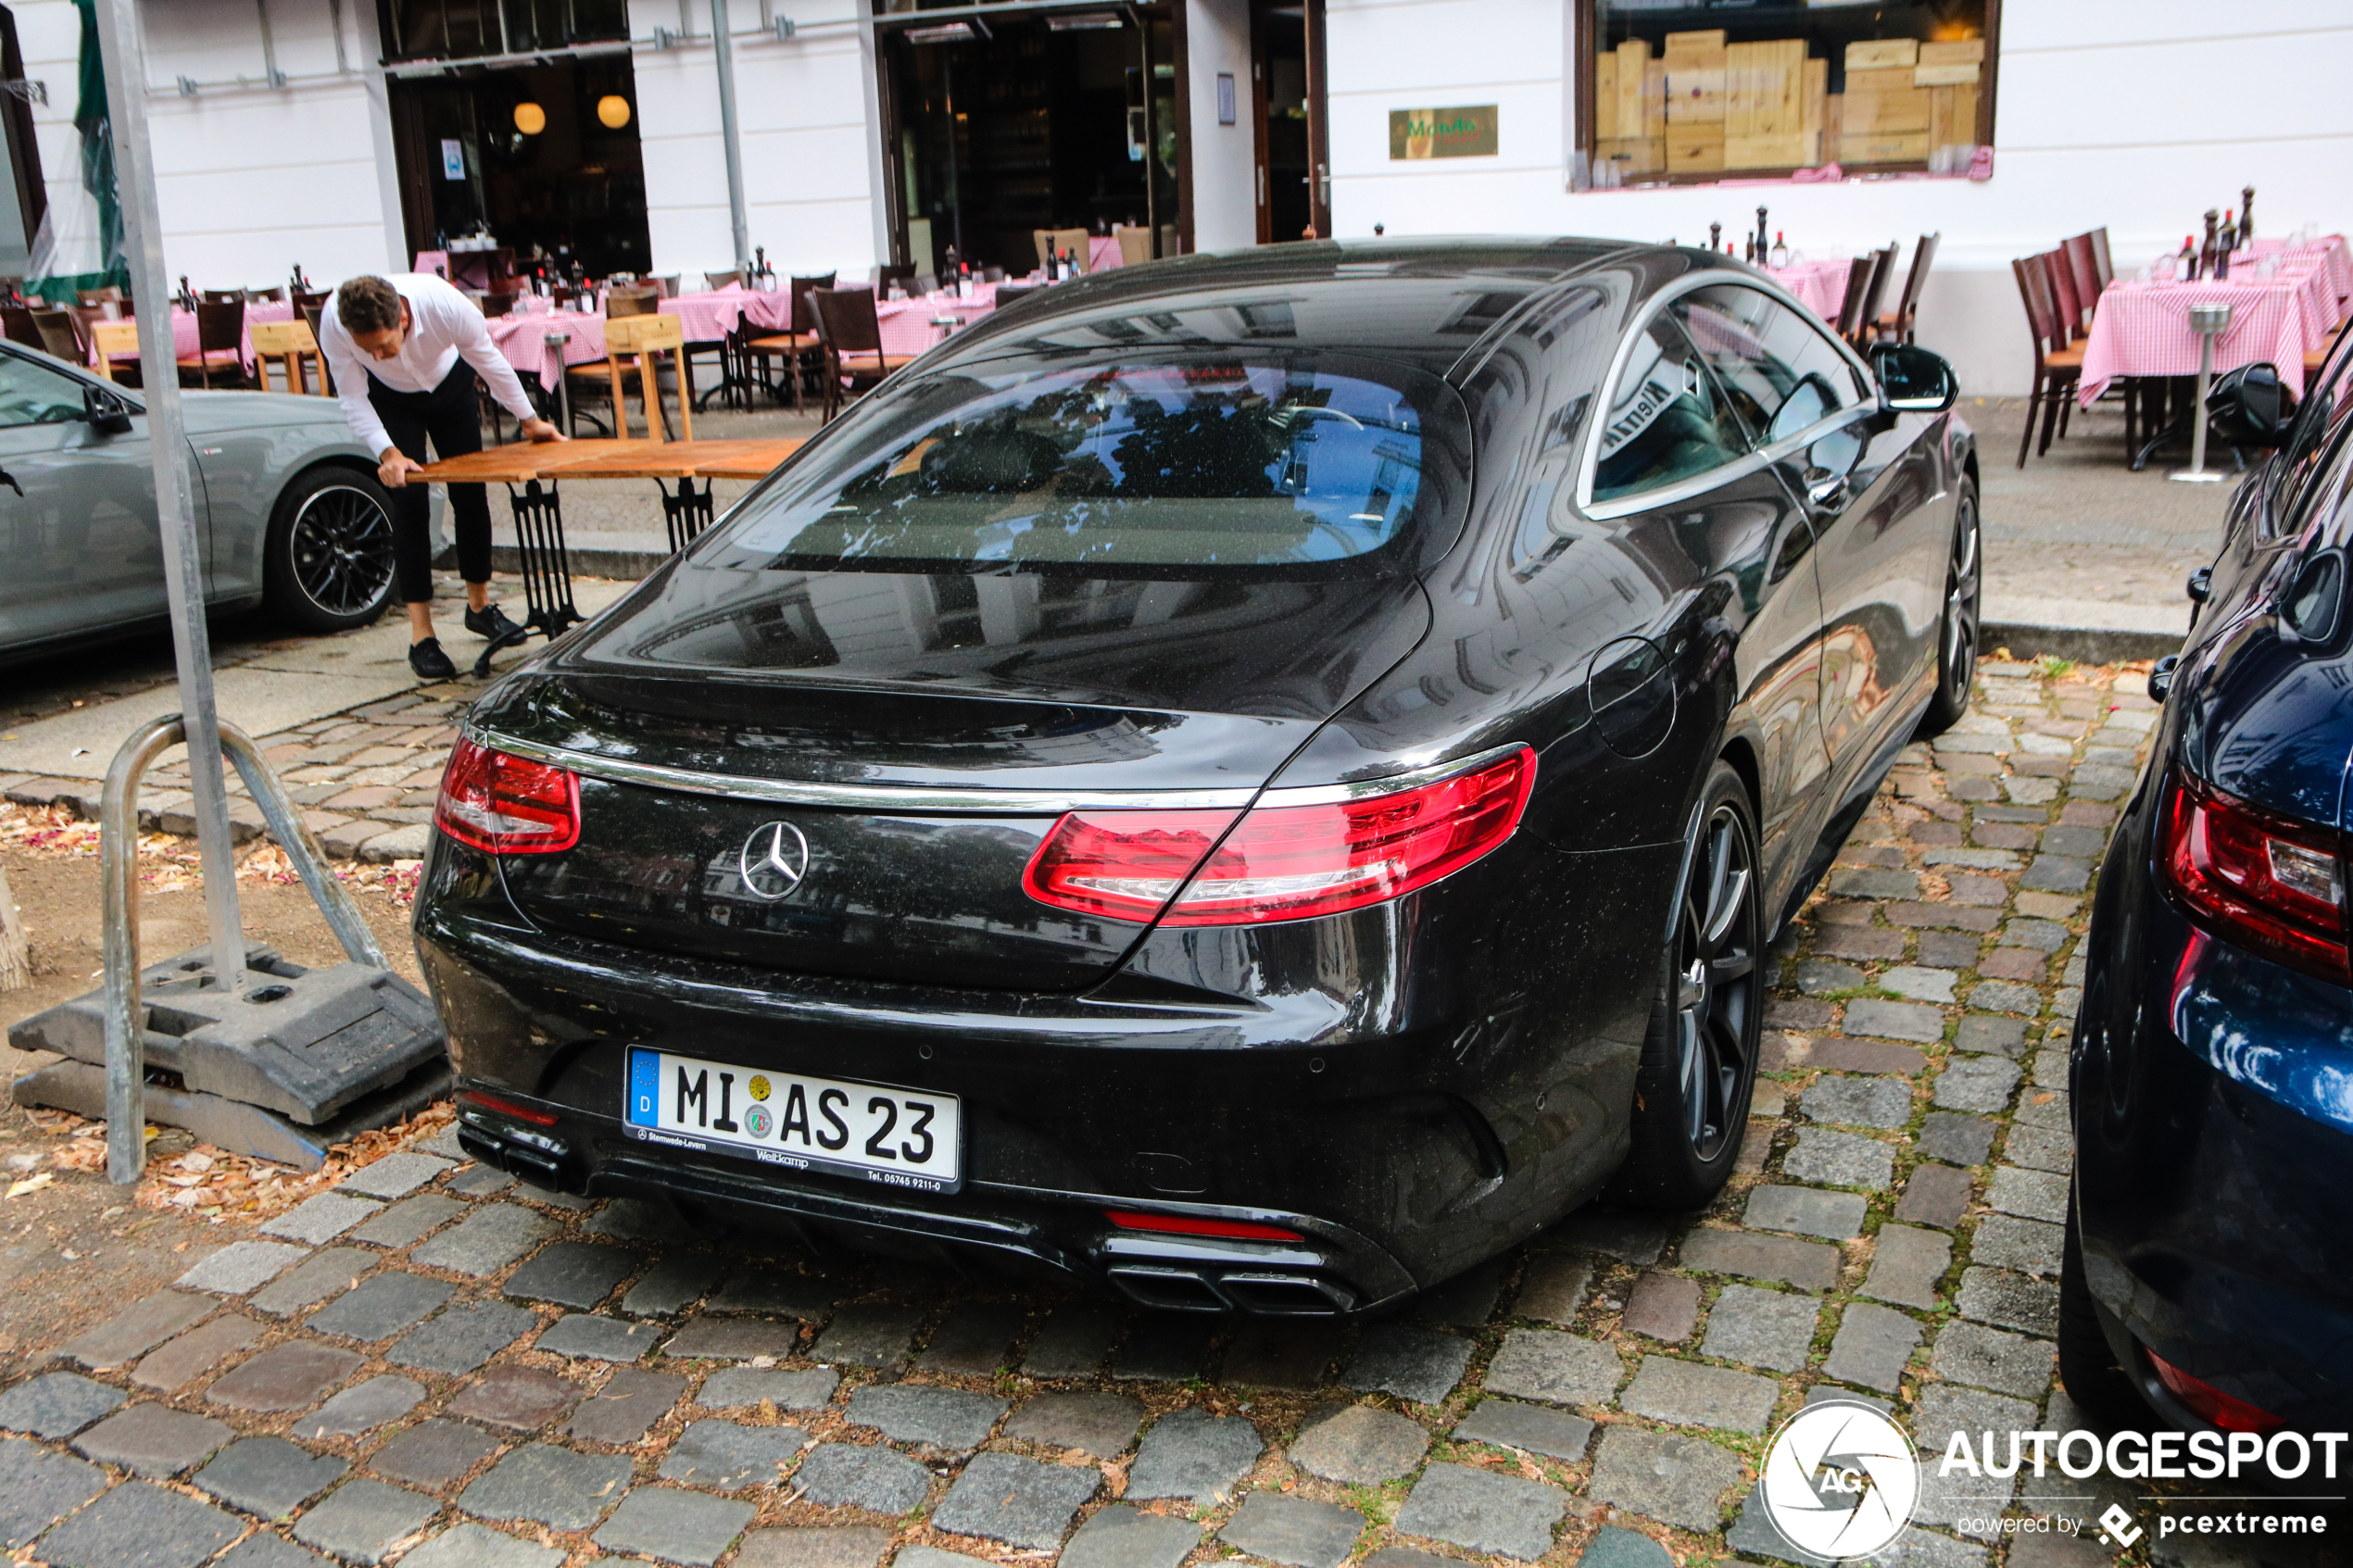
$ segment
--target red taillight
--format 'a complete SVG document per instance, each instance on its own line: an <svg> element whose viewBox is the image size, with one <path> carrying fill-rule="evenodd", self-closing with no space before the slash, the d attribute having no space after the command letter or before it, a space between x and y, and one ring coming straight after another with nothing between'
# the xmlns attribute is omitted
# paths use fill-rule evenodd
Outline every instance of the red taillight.
<svg viewBox="0 0 2353 1568"><path fill-rule="evenodd" d="M2285 1426L2284 1421L2247 1402L2227 1393L2167 1362L2151 1351L2147 1357L2164 1386L2191 1411L2225 1432L2265 1433Z"/></svg>
<svg viewBox="0 0 2353 1568"><path fill-rule="evenodd" d="M1254 1223L1106 1210L1105 1216L1120 1228L1143 1232L1251 1240L1302 1241L1302 1233L1271 1225Z"/></svg>
<svg viewBox="0 0 2353 1568"><path fill-rule="evenodd" d="M2167 884L2190 912L2226 939L2293 967L2340 984L2353 984L2344 909L2345 884L2338 835L2259 809L2187 775L2177 774L2167 788L2157 859Z"/></svg>
<svg viewBox="0 0 2353 1568"><path fill-rule="evenodd" d="M536 1110L506 1098L478 1091L464 1091L458 1097L462 1102L535 1125L551 1126L558 1123L556 1114Z"/></svg>
<svg viewBox="0 0 2353 1568"><path fill-rule="evenodd" d="M568 770L505 753L460 737L456 743L444 773L434 814L434 826L464 845L492 853L532 854L562 851L575 847L581 831L578 776Z"/></svg>
<svg viewBox="0 0 2353 1568"><path fill-rule="evenodd" d="M1487 767L1417 787L1333 804L1253 808L1234 823L1234 812L1218 810L1082 810L1065 814L1031 859L1023 881L1029 896L1056 908L1125 920L1183 926L1245 924L1323 916L1385 901L1437 881L1496 848L1514 833L1535 779L1535 753L1524 746Z"/></svg>

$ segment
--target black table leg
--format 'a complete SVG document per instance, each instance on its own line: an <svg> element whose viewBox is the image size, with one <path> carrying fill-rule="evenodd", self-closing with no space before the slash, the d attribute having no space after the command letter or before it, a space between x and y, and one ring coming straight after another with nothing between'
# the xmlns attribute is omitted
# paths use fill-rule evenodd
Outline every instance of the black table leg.
<svg viewBox="0 0 2353 1568"><path fill-rule="evenodd" d="M713 501L709 481L698 491L693 478L682 477L676 483L676 490L673 495L661 481L655 481L661 498L670 544L673 554L684 548L711 524L713 513Z"/></svg>
<svg viewBox="0 0 2353 1568"><path fill-rule="evenodd" d="M510 506L516 527L519 563L525 591L527 615L520 630L487 645L472 668L476 678L487 678L494 655L526 639L535 631L551 641L585 619L574 604L558 489L553 480L544 484L536 479L526 482L520 494L510 484Z"/></svg>

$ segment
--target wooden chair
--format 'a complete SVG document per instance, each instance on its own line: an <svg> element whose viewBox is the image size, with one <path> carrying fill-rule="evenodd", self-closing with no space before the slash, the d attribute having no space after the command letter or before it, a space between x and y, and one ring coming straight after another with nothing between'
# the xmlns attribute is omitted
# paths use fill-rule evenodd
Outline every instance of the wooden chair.
<svg viewBox="0 0 2353 1568"><path fill-rule="evenodd" d="M1863 330L1866 320L1863 309L1864 300L1870 289L1879 259L1879 253L1872 253L1851 259L1841 306L1833 325L1839 335L1853 344Z"/></svg>
<svg viewBox="0 0 2353 1568"><path fill-rule="evenodd" d="M2081 380L2085 345L2070 337L2052 287L2048 257L2037 255L2012 261L2033 340L2034 374L2017 466L2023 468L2038 409L2043 417L2043 429L2038 455L2046 454L2055 432Z"/></svg>
<svg viewBox="0 0 2353 1568"><path fill-rule="evenodd" d="M720 272L708 272L704 274L707 292L714 292L732 286L739 286L742 282L742 273L740 270Z"/></svg>
<svg viewBox="0 0 2353 1568"><path fill-rule="evenodd" d="M1084 273L1090 269L1089 234L1084 228L1032 231L1039 270L1045 270L1050 255L1068 250L1078 272Z"/></svg>
<svg viewBox="0 0 2353 1568"><path fill-rule="evenodd" d="M70 312L62 308L36 308L31 311L32 320L41 337L43 350L56 358L75 365L86 365L89 360L88 347L82 338L80 326Z"/></svg>
<svg viewBox="0 0 2353 1568"><path fill-rule="evenodd" d="M912 356L887 356L881 347L875 295L871 290L814 290L812 295L824 360L824 395L823 416L827 421L839 410L846 381L852 392L872 385L912 360Z"/></svg>
<svg viewBox="0 0 2353 1568"><path fill-rule="evenodd" d="M315 302L303 304L298 307L300 315L310 329L315 342L321 332L324 299L322 295Z"/></svg>
<svg viewBox="0 0 2353 1568"><path fill-rule="evenodd" d="M2103 292L2114 277L2108 232L2105 225L2087 232L2092 245L2098 288Z"/></svg>
<svg viewBox="0 0 2353 1568"><path fill-rule="evenodd" d="M182 370L197 370L202 386L209 390L214 370L222 369L232 377L233 384L242 383L245 307L241 297L230 303L208 299L200 300L197 311L198 353L177 358Z"/></svg>
<svg viewBox="0 0 2353 1568"><path fill-rule="evenodd" d="M113 320L95 322L91 327L94 354L94 368L101 376L110 381L116 379L115 361L129 360L134 372L138 370L139 345L135 320Z"/></svg>
<svg viewBox="0 0 2353 1568"><path fill-rule="evenodd" d="M1148 226L1120 225L1114 227L1114 233L1119 245L1123 265L1138 265L1151 260L1151 232Z"/></svg>
<svg viewBox="0 0 2353 1568"><path fill-rule="evenodd" d="M913 295L927 295L937 292L940 285L937 275L928 272L915 274L907 291Z"/></svg>
<svg viewBox="0 0 2353 1568"><path fill-rule="evenodd" d="M199 303L224 304L245 304L246 293L241 289L227 290L205 290L199 292Z"/></svg>
<svg viewBox="0 0 2353 1568"><path fill-rule="evenodd" d="M274 358L280 362L289 393L309 395L308 366L313 360L318 364L319 395L333 395L322 357L310 328L303 321L254 322L248 331L256 358L255 370L262 391L269 390L268 362Z"/></svg>
<svg viewBox="0 0 2353 1568"><path fill-rule="evenodd" d="M118 308L109 319L120 318L120 307L123 300L122 291L119 286L109 285L102 288L77 290L77 301L83 306L113 305Z"/></svg>
<svg viewBox="0 0 2353 1568"><path fill-rule="evenodd" d="M29 307L20 306L0 306L0 332L9 340L38 349L44 349L44 344Z"/></svg>
<svg viewBox="0 0 2353 1568"><path fill-rule="evenodd" d="M242 291L247 304L268 302L283 303L286 299L288 290L283 285L266 288L252 288Z"/></svg>
<svg viewBox="0 0 2353 1568"><path fill-rule="evenodd" d="M607 320L605 334L607 349L606 369L610 377L616 438L628 438L623 371L624 359L633 359L637 369L650 440L667 441L667 413L661 400L655 356L665 351L672 353L679 394L679 416L683 440L692 441L690 384L686 378L683 326L680 317L650 311Z"/></svg>
<svg viewBox="0 0 2353 1568"><path fill-rule="evenodd" d="M659 310L660 297L658 290L651 287L615 288L608 291L606 311L608 320L654 313Z"/></svg>
<svg viewBox="0 0 2353 1568"><path fill-rule="evenodd" d="M869 270L874 291L879 298L894 282L912 293L919 275L914 265L877 264Z"/></svg>
<svg viewBox="0 0 2353 1568"><path fill-rule="evenodd" d="M1875 334L1882 303L1894 275L1899 246L1892 243L1890 246L1873 254L1871 274L1859 305L1858 335L1851 340L1858 349L1865 347Z"/></svg>
<svg viewBox="0 0 2353 1568"><path fill-rule="evenodd" d="M518 292L497 292L486 294L482 300L482 309L485 318L497 318L506 316L511 312L516 302L521 296Z"/></svg>
<svg viewBox="0 0 2353 1568"><path fill-rule="evenodd" d="M791 310L789 330L780 333L755 336L747 332L742 345L744 352L755 361L760 381L767 384L770 357L784 356L792 386L792 402L797 412L805 411L803 360L810 356L823 357L814 308L811 296L813 291L833 289L837 274L789 278Z"/></svg>
<svg viewBox="0 0 2353 1568"><path fill-rule="evenodd" d="M680 290L680 275L673 274L647 280L659 289L661 297L665 298L673 298L678 296Z"/></svg>
<svg viewBox="0 0 2353 1568"><path fill-rule="evenodd" d="M985 283L995 283L1002 281L1006 275L1003 268L991 264L982 268L979 280Z"/></svg>
<svg viewBox="0 0 2353 1568"><path fill-rule="evenodd" d="M1915 343L1918 304L1941 242L1941 232L1920 235L1898 302L1894 310L1882 313L1876 319L1875 332L1880 339L1910 344Z"/></svg>

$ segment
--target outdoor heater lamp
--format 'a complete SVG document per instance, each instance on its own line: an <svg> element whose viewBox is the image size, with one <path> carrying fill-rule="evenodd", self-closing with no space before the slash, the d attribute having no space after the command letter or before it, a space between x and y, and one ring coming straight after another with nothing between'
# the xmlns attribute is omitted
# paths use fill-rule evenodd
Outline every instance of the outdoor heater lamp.
<svg viewBox="0 0 2353 1568"><path fill-rule="evenodd" d="M625 127L630 121L632 109L628 100L620 94L606 94L598 100L596 110L599 122L607 128L617 131Z"/></svg>
<svg viewBox="0 0 2353 1568"><path fill-rule="evenodd" d="M513 119L517 130L524 135L535 135L544 131L547 123L546 110L535 102L525 101L518 104L514 108Z"/></svg>

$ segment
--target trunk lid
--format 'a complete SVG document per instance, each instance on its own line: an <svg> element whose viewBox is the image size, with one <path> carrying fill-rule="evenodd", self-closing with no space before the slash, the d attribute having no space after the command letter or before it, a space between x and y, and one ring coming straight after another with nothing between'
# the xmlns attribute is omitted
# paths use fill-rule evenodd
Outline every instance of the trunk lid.
<svg viewBox="0 0 2353 1568"><path fill-rule="evenodd" d="M1323 722L1413 647L1431 621L1420 586L1409 576L1277 581L1118 579L1021 573L718 571L673 564L536 667L490 695L472 717L490 745L504 737L581 759L583 834L567 853L501 859L509 895L534 922L615 944L812 974L1015 990L1083 989L1116 965L1140 927L1051 909L1022 891L1024 866L1062 813L1058 797L1133 791L1254 791ZM723 783L682 785L661 770Z"/></svg>

